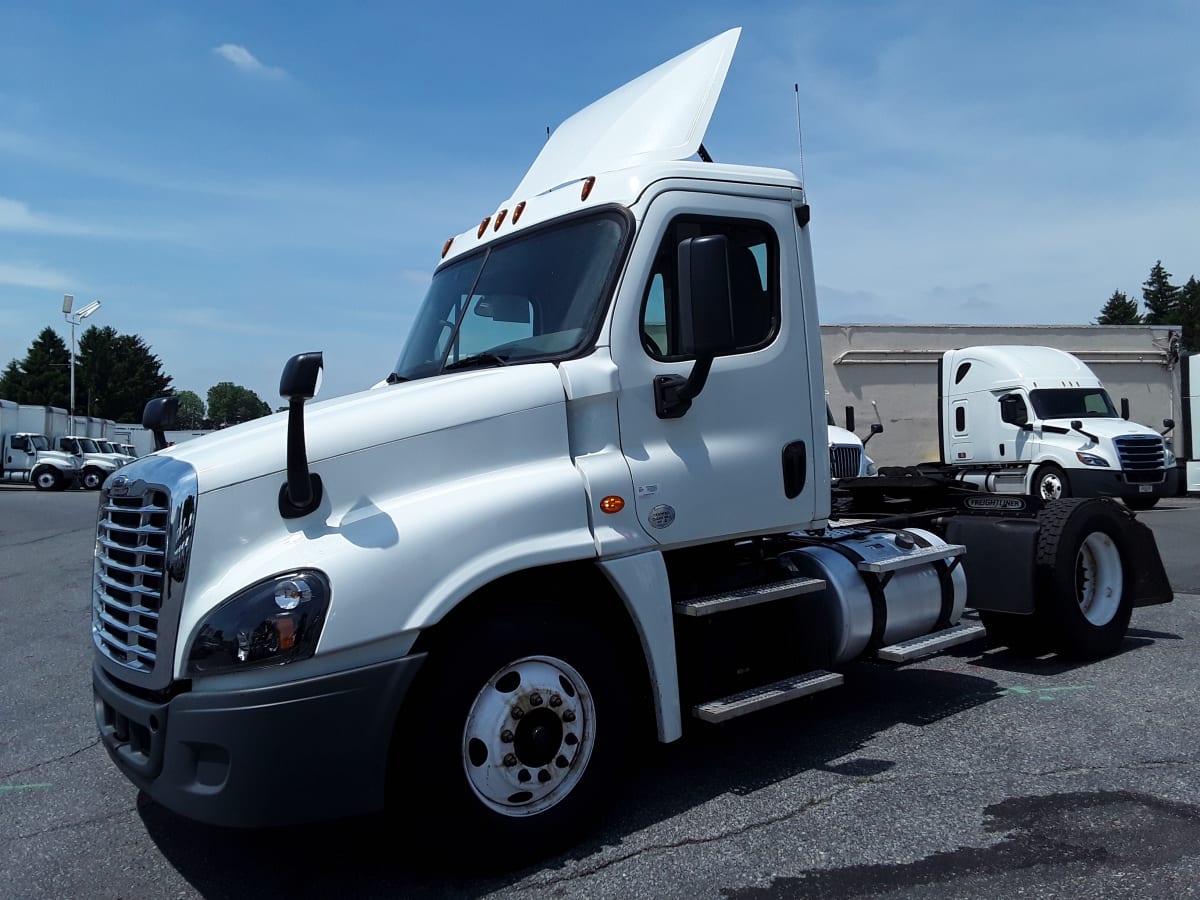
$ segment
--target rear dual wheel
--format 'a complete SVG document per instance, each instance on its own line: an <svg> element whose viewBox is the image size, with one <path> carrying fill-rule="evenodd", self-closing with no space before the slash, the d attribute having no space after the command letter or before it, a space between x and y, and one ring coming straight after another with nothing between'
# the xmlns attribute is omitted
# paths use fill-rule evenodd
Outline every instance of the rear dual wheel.
<svg viewBox="0 0 1200 900"><path fill-rule="evenodd" d="M1035 607L1033 615L1025 616L985 611L980 615L993 641L1023 654L1056 651L1065 656L1082 659L1096 659L1115 652L1123 642L1131 616L1136 568L1127 531L1129 514L1110 501L1071 499L1047 504L1040 514L1035 570Z"/></svg>

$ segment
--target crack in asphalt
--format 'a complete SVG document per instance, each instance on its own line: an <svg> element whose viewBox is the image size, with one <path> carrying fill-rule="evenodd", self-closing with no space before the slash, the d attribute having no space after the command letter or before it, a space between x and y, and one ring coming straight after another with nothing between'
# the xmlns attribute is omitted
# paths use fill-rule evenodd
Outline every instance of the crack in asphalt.
<svg viewBox="0 0 1200 900"><path fill-rule="evenodd" d="M23 541L5 542L5 549L30 545L43 541L76 534L83 532L94 532L95 526L91 526L83 527L44 535Z"/></svg>
<svg viewBox="0 0 1200 900"><path fill-rule="evenodd" d="M0 840L0 847L20 841L27 840L56 832L65 831L84 826L101 823L122 817L132 813L136 813L137 809L136 805L132 807L103 815L97 816L82 820L62 824Z"/></svg>
<svg viewBox="0 0 1200 900"><path fill-rule="evenodd" d="M60 756L38 762L34 764L24 768L4 773L0 773L0 780L9 778L30 772L49 764L69 759L95 747L100 744L102 738L98 737L93 741L82 747Z"/></svg>
<svg viewBox="0 0 1200 900"><path fill-rule="evenodd" d="M1011 769L975 770L964 772L913 773L908 774L856 776L852 782L793 809L714 834L649 845L595 864L584 870L525 885L513 887L514 891L525 892L543 889L581 880L648 853L704 845L751 833L758 829L787 821L859 788L897 783L903 781L1020 774L1029 777L1043 777L1120 770L1135 770L1199 765L1200 759L1185 757L1177 759L1153 759L1119 765L1097 766L1079 766L1038 771L1015 771Z"/></svg>

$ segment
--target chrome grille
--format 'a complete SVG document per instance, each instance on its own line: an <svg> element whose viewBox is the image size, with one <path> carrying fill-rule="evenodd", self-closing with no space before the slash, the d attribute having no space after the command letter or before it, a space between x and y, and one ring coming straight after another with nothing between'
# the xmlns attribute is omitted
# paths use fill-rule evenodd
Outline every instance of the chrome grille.
<svg viewBox="0 0 1200 900"><path fill-rule="evenodd" d="M97 534L96 559L93 593L93 632L97 648L111 660L134 670L152 672L157 659L159 620L163 602L169 535L170 498L164 488L147 487L140 496L106 497L101 506Z"/></svg>
<svg viewBox="0 0 1200 900"><path fill-rule="evenodd" d="M175 645L194 532L197 497L197 475L191 464L156 454L134 461L107 479L101 491L95 550L92 603L92 630L99 663L114 677L144 689L163 690L172 683Z"/></svg>
<svg viewBox="0 0 1200 900"><path fill-rule="evenodd" d="M859 447L847 446L831 446L830 452L831 478L842 478L857 477L860 469L862 451Z"/></svg>
<svg viewBox="0 0 1200 900"><path fill-rule="evenodd" d="M1127 481L1133 483L1155 483L1163 481L1165 476L1165 452L1162 438L1156 435L1125 435L1114 439L1121 466Z"/></svg>

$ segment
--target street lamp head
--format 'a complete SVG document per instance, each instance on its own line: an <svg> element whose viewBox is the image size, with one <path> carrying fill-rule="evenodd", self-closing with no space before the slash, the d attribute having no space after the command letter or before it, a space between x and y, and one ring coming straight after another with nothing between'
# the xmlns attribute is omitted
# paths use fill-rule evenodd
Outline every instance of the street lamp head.
<svg viewBox="0 0 1200 900"><path fill-rule="evenodd" d="M93 301L80 309L76 314L79 319L85 318L98 310L101 306L101 301Z"/></svg>
<svg viewBox="0 0 1200 900"><path fill-rule="evenodd" d="M74 298L72 294L64 294L62 310L63 314L71 314L73 303Z"/></svg>

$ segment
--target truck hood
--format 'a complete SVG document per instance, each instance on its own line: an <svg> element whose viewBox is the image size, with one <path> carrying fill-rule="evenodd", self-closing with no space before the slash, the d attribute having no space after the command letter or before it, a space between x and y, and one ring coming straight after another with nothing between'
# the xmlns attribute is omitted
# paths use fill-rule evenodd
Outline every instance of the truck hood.
<svg viewBox="0 0 1200 900"><path fill-rule="evenodd" d="M39 462L45 462L63 466L67 468L78 468L79 464L73 455L62 451L52 450L43 450L37 452L36 457Z"/></svg>
<svg viewBox="0 0 1200 900"><path fill-rule="evenodd" d="M462 372L382 387L305 406L305 429L308 460L314 466L327 459L384 444L542 406L565 403L563 384L556 367L548 362ZM203 493L286 469L287 413L280 413L197 438L158 452L190 463L196 470L198 491ZM136 475L137 461L129 464L126 471Z"/></svg>
<svg viewBox="0 0 1200 900"><path fill-rule="evenodd" d="M1135 435L1147 435L1160 436L1159 432L1138 423L1118 418L1080 418L1083 430L1095 435L1099 438L1110 440L1117 437ZM1042 425L1050 425L1069 430L1072 434L1082 438L1080 434L1071 428L1071 418L1042 420Z"/></svg>
<svg viewBox="0 0 1200 900"><path fill-rule="evenodd" d="M828 441L831 446L852 446L861 449L864 443L852 432L839 426L831 425L827 426L828 432Z"/></svg>

